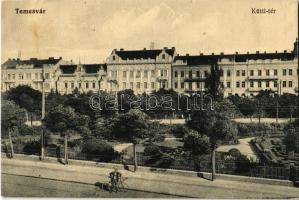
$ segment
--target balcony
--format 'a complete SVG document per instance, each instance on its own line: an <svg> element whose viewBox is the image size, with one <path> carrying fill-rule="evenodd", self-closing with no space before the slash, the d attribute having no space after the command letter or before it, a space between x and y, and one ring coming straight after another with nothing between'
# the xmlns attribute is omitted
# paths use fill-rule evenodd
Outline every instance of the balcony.
<svg viewBox="0 0 299 200"><path fill-rule="evenodd" d="M278 80L278 77L276 76L249 76L247 79L250 81L260 81L258 80L273 81Z"/></svg>
<svg viewBox="0 0 299 200"><path fill-rule="evenodd" d="M194 93L196 91L188 88L183 91L186 93Z"/></svg>
<svg viewBox="0 0 299 200"><path fill-rule="evenodd" d="M206 79L207 78L199 77L186 77L184 80L184 82L204 82Z"/></svg>
<svg viewBox="0 0 299 200"><path fill-rule="evenodd" d="M4 80L5 83L15 83L17 81L13 80Z"/></svg>

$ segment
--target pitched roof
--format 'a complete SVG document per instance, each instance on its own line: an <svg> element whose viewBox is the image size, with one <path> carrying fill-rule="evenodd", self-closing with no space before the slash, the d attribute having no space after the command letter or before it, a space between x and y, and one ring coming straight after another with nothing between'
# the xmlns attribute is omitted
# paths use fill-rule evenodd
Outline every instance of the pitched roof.
<svg viewBox="0 0 299 200"><path fill-rule="evenodd" d="M84 64L82 65L85 70L86 73L97 73L101 67L102 68L106 71L107 67L106 64Z"/></svg>
<svg viewBox="0 0 299 200"><path fill-rule="evenodd" d="M164 50L162 49L148 50L144 49L142 50L123 50L115 51L115 52L121 59L125 60L130 59L128 60L139 59L146 59L151 58L149 59L154 59ZM167 49L165 48L166 53L170 55L171 56L173 56L175 51L175 49L174 47L170 49L168 47Z"/></svg>
<svg viewBox="0 0 299 200"><path fill-rule="evenodd" d="M285 52L281 53L266 53L246 54L230 54L224 55L226 54L216 55L203 55L187 56L189 55L183 56L176 56L174 60L174 61L181 60L188 63L186 64L190 66L195 65L206 65L213 64L217 63L218 60L225 58L229 59L231 61L235 60L235 62L245 62L248 60L257 60L262 59L260 60L272 59L289 60L293 60L295 56L294 52L288 53L290 52Z"/></svg>
<svg viewBox="0 0 299 200"><path fill-rule="evenodd" d="M74 74L77 68L77 65L61 65L59 66L63 74Z"/></svg>
<svg viewBox="0 0 299 200"><path fill-rule="evenodd" d="M5 62L2 65L9 69L13 69L16 68L17 65L33 65L34 68L42 68L43 65L47 65L52 64L54 65L58 63L62 58L55 59L54 57L50 57L47 59L43 59L31 58L28 60L13 59L9 59Z"/></svg>

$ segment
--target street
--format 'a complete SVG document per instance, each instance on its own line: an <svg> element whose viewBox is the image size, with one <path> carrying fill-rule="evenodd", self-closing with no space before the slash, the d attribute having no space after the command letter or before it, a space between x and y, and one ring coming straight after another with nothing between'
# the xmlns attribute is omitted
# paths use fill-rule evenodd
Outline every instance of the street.
<svg viewBox="0 0 299 200"><path fill-rule="evenodd" d="M127 178L125 188L132 189L125 193L111 194L106 191L98 191L94 188L96 183L108 183L108 174L114 169L112 168L83 165L63 165L59 163L52 163L44 161L35 161L2 158L2 194L9 196L27 195L31 196L64 197L109 197L115 195L114 197L181 197L212 198L254 198L258 199L265 198L292 198L299 197L299 189L295 187L242 181L218 179L211 181L203 178L183 176L174 174L155 173L148 171L137 171L136 173L125 170L119 170L123 176Z"/></svg>
<svg viewBox="0 0 299 200"><path fill-rule="evenodd" d="M146 192L141 191L127 190L123 192L119 192L117 193L113 192L111 193L94 186L86 184L60 181L40 178L21 176L6 174L2 174L2 195L6 197L94 197L117 198L129 198L127 197L136 198L178 198L178 196Z"/></svg>

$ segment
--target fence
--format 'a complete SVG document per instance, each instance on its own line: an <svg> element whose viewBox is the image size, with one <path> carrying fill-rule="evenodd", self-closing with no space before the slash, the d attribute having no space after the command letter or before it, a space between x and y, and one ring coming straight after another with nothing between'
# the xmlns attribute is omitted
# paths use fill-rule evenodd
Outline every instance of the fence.
<svg viewBox="0 0 299 200"><path fill-rule="evenodd" d="M299 166L290 167L263 165L258 164L254 164L246 162L226 161L217 161L215 166L216 170L216 173L223 174L239 175L244 176L265 178L287 180L299 180ZM183 158L175 158L168 156L163 155L157 156L146 156L137 152L137 161L138 165L143 166L149 167L170 169L207 172L211 172L211 162L207 161L199 161L195 162L193 159ZM109 155L100 155L88 154L76 151L70 148L68 152L68 158L72 159L81 160L88 160L98 162L105 162L132 165L134 164L134 158L130 157L128 158L124 156L119 154ZM59 160L64 160L64 149L55 147L47 147L45 151L45 156L51 157L55 157ZM14 145L14 153L21 154L40 155L39 150L37 151L28 152L24 151L24 147L18 145ZM7 152L9 148L5 145L1 145L2 152Z"/></svg>

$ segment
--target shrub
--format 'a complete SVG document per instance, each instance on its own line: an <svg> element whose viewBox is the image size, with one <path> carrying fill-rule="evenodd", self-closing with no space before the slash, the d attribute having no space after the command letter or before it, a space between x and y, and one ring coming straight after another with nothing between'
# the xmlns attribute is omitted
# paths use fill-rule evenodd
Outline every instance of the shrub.
<svg viewBox="0 0 299 200"><path fill-rule="evenodd" d="M18 131L20 135L40 135L42 131L42 128L40 126L36 127L32 126L34 127L31 127L25 124L23 124L18 127Z"/></svg>
<svg viewBox="0 0 299 200"><path fill-rule="evenodd" d="M95 160L100 161L110 161L114 159L116 155L116 154L112 146L104 141L95 139L93 138L94 139L89 139L83 142L82 152L86 154L87 159Z"/></svg>
<svg viewBox="0 0 299 200"><path fill-rule="evenodd" d="M178 138L183 138L190 130L184 125L175 125L172 129L171 131L174 136Z"/></svg>
<svg viewBox="0 0 299 200"><path fill-rule="evenodd" d="M29 141L31 142L27 142L24 146L23 149L24 153L30 155L34 155L38 154L39 156L41 149L41 145L39 141Z"/></svg>
<svg viewBox="0 0 299 200"><path fill-rule="evenodd" d="M145 147L144 151L144 155L148 156L157 157L161 156L162 154L158 145L152 145L154 144L150 145L146 147Z"/></svg>

